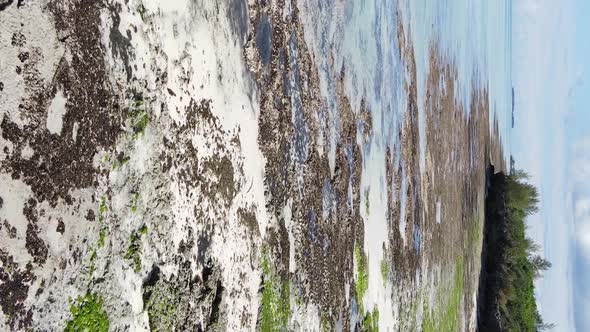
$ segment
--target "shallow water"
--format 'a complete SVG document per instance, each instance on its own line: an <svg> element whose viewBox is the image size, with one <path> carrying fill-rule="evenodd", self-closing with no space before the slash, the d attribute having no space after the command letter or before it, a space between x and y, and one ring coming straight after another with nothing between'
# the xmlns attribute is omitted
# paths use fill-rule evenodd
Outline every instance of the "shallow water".
<svg viewBox="0 0 590 332"><path fill-rule="evenodd" d="M387 309L386 290L378 281L380 260L383 256L383 246L387 244L386 164L386 146L398 146L397 131L407 105L403 82L411 80L407 68L400 62L397 36L398 20L402 21L407 40L412 43L415 55L419 112L420 150L420 170L425 169L425 92L431 55L430 51L435 45L443 61L456 65L455 99L467 113L475 90L487 89L489 96L490 122L497 118L502 142L508 142L511 111L511 1L461 0L433 1L429 0L371 1L337 1L329 4L321 0L300 0L298 4L304 24L306 42L313 53L321 81L321 92L326 101L325 120L330 131L326 150L333 166L335 145L339 138L339 123L336 91L341 73L344 74L345 92L356 114L360 112L361 100L365 100L370 109L373 122L372 133L368 142L361 142L363 151L363 167L361 183L362 202L368 200L367 208L361 207L365 225L365 250L369 257L369 290L364 300L367 310L374 304L383 312ZM395 323L382 316L379 327L384 330ZM504 145L505 156L510 156L510 147ZM405 162L397 155L391 159L399 163ZM405 195L394 193L394 197L404 199ZM406 213L402 202L402 216ZM405 189L405 178L401 181Z"/></svg>
<svg viewBox="0 0 590 332"><path fill-rule="evenodd" d="M397 31L398 18L402 20L406 36L411 40L415 52L420 108L423 113L425 86L428 75L431 46L436 45L444 60L457 66L456 96L468 112L474 86L488 89L490 96L490 109L497 115L501 135L506 141L509 137L511 98L511 1L459 0L435 1L424 0L408 1L337 1L331 5L319 0L302 0L298 3L304 14L303 19L306 26L306 40L313 51L322 80L322 93L329 102L329 111L335 112L337 103L335 99L337 79L344 68L347 95L351 100L354 109L358 111L362 98L367 101L377 119L377 131L387 139L392 139L391 132L405 105L401 91L404 69L398 58ZM337 125L337 117L334 113L329 120Z"/></svg>

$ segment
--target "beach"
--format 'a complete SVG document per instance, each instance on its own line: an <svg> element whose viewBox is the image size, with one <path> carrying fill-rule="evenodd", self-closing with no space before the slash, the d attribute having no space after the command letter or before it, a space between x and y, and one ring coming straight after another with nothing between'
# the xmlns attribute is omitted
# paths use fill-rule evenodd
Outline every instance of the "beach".
<svg viewBox="0 0 590 332"><path fill-rule="evenodd" d="M52 330L89 323L79 312L89 312L106 330L189 330L468 331L475 330L487 170L490 163L498 170L506 170L505 126L509 117L509 66L485 55L491 40L472 40L464 36L470 22L457 23L457 31L445 31L453 17L436 5L422 17L414 15L420 2L372 2L288 0L266 1L127 1L77 1L10 4L0 10L0 19L7 28L1 35L0 55L8 59L1 63L0 120L0 222L0 330ZM476 13L502 13L503 9L477 2ZM440 24L428 32L418 28L429 19ZM495 39L482 27L477 36ZM463 38L469 46L452 47ZM448 8L462 8L459 0Z"/></svg>

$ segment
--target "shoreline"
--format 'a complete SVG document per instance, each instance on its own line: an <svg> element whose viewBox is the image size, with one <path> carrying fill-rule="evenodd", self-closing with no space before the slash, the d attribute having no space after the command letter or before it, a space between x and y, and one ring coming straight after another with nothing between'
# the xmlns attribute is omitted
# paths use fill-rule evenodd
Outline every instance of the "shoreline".
<svg viewBox="0 0 590 332"><path fill-rule="evenodd" d="M322 96L323 78L305 34L303 11L286 0L251 5L248 10L239 6L176 4L179 8L154 1L116 3L116 7L97 4L88 10L76 2L47 8L32 2L17 10L15 3L0 14L10 16L10 30L3 38L12 40L10 70L13 83L4 86L8 111L1 110L0 175L8 189L0 189L0 287L8 296L0 300L0 329L59 328L76 321L75 308L84 308L84 299L96 299L111 328L212 329L301 328L350 329L370 326L406 330L446 320L470 330L474 323L474 297L478 284L486 165L502 157L497 121L489 121L488 92L475 87L469 113L456 103L453 90L457 72L451 63L442 63L433 45L424 105L419 105L413 49L398 18L396 60L401 62L405 77L398 88L404 102L379 111L400 115L389 142L381 132L383 117L375 114L365 97L357 107L349 94L346 62L333 76L334 101ZM33 27L38 20L51 43L45 43ZM445 316L446 308L453 308L457 315ZM332 104L338 105L336 114L330 113ZM79 22L92 25L85 31ZM101 87L88 92L88 85Z"/></svg>

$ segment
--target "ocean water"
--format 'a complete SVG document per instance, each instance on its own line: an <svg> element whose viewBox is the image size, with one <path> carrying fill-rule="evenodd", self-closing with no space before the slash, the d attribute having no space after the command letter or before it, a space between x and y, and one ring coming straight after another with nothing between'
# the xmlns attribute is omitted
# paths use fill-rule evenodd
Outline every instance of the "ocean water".
<svg viewBox="0 0 590 332"><path fill-rule="evenodd" d="M321 92L327 103L324 112L330 138L325 147L331 161L334 160L336 142L340 139L338 109L336 92L342 72L346 92L355 113L360 111L361 100L365 100L370 108L373 121L372 135L368 143L362 143L363 167L361 182L361 203L368 199L371 208L360 207L365 224L365 251L369 258L369 289L363 301L366 309L377 306L381 312L392 312L388 299L389 285L381 287L379 265L383 255L383 246L387 244L387 228L401 226L386 224L386 177L385 161L388 145L400 146L397 137L398 125L403 118L407 103L403 87L404 80L410 80L407 68L400 62L397 36L400 19L407 39L413 44L416 63L417 87L419 110L420 150L424 152L424 100L431 50L435 46L443 60L456 66L455 98L468 113L474 90L487 89L492 120L497 118L502 142L510 142L511 97L511 28L511 0L403 0L395 1L375 0L363 1L341 0L329 2L322 0L298 0L298 5L305 28L305 40L313 53L321 81ZM381 317L380 328L384 330L395 325L393 319ZM425 166L425 156L422 152L420 163L421 171ZM510 156L510 146L504 145L505 157ZM405 162L396 154L392 159L399 163ZM420 234L413 235L421 239Z"/></svg>
<svg viewBox="0 0 590 332"><path fill-rule="evenodd" d="M400 13L406 34L411 33L410 39L413 43L416 62L421 133L423 132L423 121L425 85L428 76L430 49L434 44L446 62L456 64L457 72L455 97L468 112L474 86L487 89L489 93L489 107L492 114L491 120L497 119L501 136L504 142L509 142L512 96L511 31L512 27L511 0L490 1L480 0L455 0L441 1L419 0L406 0L399 2ZM504 148L506 160L510 154L509 145Z"/></svg>

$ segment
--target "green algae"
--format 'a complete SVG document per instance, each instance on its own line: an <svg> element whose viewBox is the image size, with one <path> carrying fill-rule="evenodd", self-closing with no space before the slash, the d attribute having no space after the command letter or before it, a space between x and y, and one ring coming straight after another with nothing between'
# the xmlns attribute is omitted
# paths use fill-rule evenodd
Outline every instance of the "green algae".
<svg viewBox="0 0 590 332"><path fill-rule="evenodd" d="M379 310L375 307L372 312L367 312L363 320L363 326L366 332L378 332L379 330Z"/></svg>
<svg viewBox="0 0 590 332"><path fill-rule="evenodd" d="M464 287L464 278L465 270L463 257L456 258L454 269L454 277L452 281L452 287L443 292L439 291L437 295L437 304L435 308L429 308L426 303L424 307L424 317L422 323L422 330L425 332L451 332L460 330L462 308L461 303L463 299Z"/></svg>
<svg viewBox="0 0 590 332"><path fill-rule="evenodd" d="M137 212L137 209L140 196L139 192L135 192L132 198L132 200L130 208L133 213Z"/></svg>
<svg viewBox="0 0 590 332"><path fill-rule="evenodd" d="M87 331L98 332L105 332L109 330L109 320L107 315L103 308L103 300L99 295L88 293L83 297L79 295L77 299L69 308L73 318L66 323L65 332L83 332Z"/></svg>
<svg viewBox="0 0 590 332"><path fill-rule="evenodd" d="M144 225L130 235L130 244L124 257L125 258L131 260L135 271L138 272L141 270L141 240L142 236L147 234L147 226Z"/></svg>
<svg viewBox="0 0 590 332"><path fill-rule="evenodd" d="M266 250L263 254L263 273L264 280L263 284L262 299L261 329L263 332L284 331L288 331L289 322L291 313L290 304L290 287L289 282L282 281L274 269L270 264L270 260Z"/></svg>
<svg viewBox="0 0 590 332"><path fill-rule="evenodd" d="M362 300L368 288L369 275L368 266L368 257L362 253L361 254L361 249L357 242L355 244L354 250L354 254L357 270L357 278L355 282L355 293L357 301L359 305L359 310L362 314L364 311L362 307Z"/></svg>

